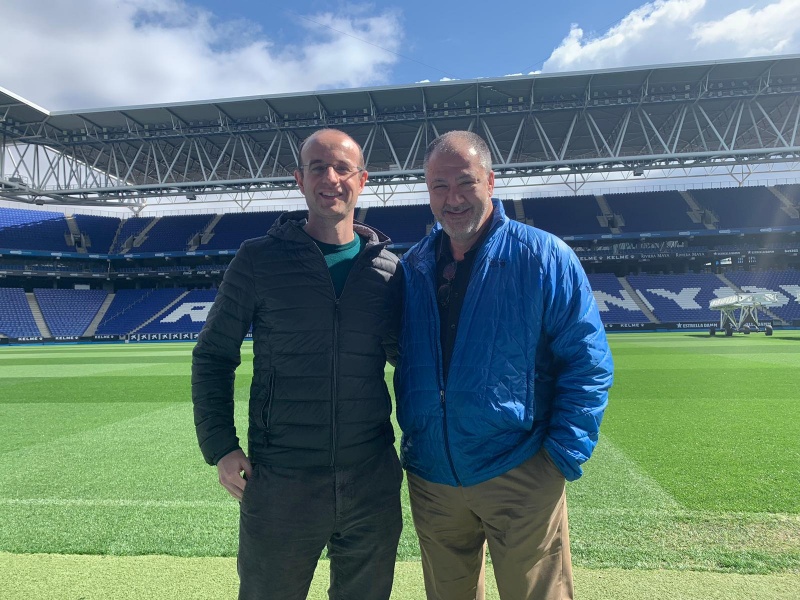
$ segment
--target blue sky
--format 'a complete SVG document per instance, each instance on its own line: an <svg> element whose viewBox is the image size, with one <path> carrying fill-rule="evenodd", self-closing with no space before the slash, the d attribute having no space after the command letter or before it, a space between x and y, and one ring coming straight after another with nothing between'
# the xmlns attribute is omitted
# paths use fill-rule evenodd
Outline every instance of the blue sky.
<svg viewBox="0 0 800 600"><path fill-rule="evenodd" d="M32 0L3 3L3 51L0 55L0 86L52 111L385 85L545 72L559 72L742 57L800 53L800 0L623 0L542 2L394 1L368 4L309 0L279 3L244 0L83 0L71 4L60 0Z"/></svg>

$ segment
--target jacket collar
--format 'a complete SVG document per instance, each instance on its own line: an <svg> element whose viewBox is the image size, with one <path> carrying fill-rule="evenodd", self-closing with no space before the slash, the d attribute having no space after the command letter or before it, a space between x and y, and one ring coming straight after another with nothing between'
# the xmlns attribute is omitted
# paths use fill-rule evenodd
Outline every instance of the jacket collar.
<svg viewBox="0 0 800 600"><path fill-rule="evenodd" d="M286 212L280 215L269 230L268 235L281 239L291 239L295 241L305 241L310 238L304 233L302 229L308 218L308 210L296 210ZM365 247L379 245L383 247L388 246L391 242L390 238L378 230L356 220L354 220L354 231L368 240Z"/></svg>
<svg viewBox="0 0 800 600"><path fill-rule="evenodd" d="M421 262L428 261L435 261L436 255L437 240L443 233L441 224L437 222L433 227L428 235L415 245L404 255L404 259L409 262L412 266L418 266ZM496 235L497 230L509 220L505 213L503 205L499 199L492 198L493 210L488 234L484 242L484 246L490 243L492 238Z"/></svg>

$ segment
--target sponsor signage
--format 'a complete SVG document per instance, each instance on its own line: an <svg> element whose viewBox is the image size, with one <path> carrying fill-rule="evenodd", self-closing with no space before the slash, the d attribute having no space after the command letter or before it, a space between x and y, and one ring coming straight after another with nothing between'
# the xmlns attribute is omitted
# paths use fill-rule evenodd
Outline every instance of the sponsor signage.
<svg viewBox="0 0 800 600"><path fill-rule="evenodd" d="M666 323L654 324L656 323L608 323L603 325L606 331L635 331L678 330L690 330L707 329L711 327L719 328L719 322L715 321L713 322L688 322ZM772 320L760 321L760 326L773 325ZM800 325L800 321L796 321L795 326Z"/></svg>
<svg viewBox="0 0 800 600"><path fill-rule="evenodd" d="M703 329L713 327L719 327L719 321L715 321L713 322L691 322L685 323L681 322L679 323L665 324L668 326L673 326L669 328L682 329Z"/></svg>
<svg viewBox="0 0 800 600"><path fill-rule="evenodd" d="M66 342L79 341L80 337L78 336L54 336L55 337L53 339L57 342Z"/></svg>
<svg viewBox="0 0 800 600"><path fill-rule="evenodd" d="M170 333L132 334L128 336L129 340L134 342L151 341L189 341L196 340L199 335L197 332L184 332L182 333Z"/></svg>
<svg viewBox="0 0 800 600"><path fill-rule="evenodd" d="M41 336L21 336L23 337L14 338L15 341L20 342L41 342L45 339Z"/></svg>
<svg viewBox="0 0 800 600"><path fill-rule="evenodd" d="M604 325L605 330L612 331L635 330L647 331L648 330L655 330L658 325L651 323L608 323Z"/></svg>
<svg viewBox="0 0 800 600"><path fill-rule="evenodd" d="M196 341L200 332L182 332L180 333L154 333L132 334L125 336L117 336L121 339L126 339L131 342L145 342L168 341ZM245 337L246 340L252 340L252 333L248 332Z"/></svg>
<svg viewBox="0 0 800 600"><path fill-rule="evenodd" d="M124 336L116 334L97 334L92 337L93 341L119 341L125 338Z"/></svg>

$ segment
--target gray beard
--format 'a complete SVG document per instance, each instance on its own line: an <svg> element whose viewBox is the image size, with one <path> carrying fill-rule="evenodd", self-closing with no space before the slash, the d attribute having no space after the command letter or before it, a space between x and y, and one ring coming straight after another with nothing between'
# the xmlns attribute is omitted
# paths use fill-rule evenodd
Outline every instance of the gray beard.
<svg viewBox="0 0 800 600"><path fill-rule="evenodd" d="M443 221L441 223L444 230L452 240L461 241L465 241L476 234L479 231L482 220L484 216L485 211L479 214L475 214L473 218L468 222L466 227L461 229L454 229Z"/></svg>

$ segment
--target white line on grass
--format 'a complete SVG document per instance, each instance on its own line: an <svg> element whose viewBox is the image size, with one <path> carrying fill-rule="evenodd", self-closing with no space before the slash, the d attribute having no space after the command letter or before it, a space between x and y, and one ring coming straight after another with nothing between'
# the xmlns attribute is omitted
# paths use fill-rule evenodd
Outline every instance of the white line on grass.
<svg viewBox="0 0 800 600"><path fill-rule="evenodd" d="M202 500L149 500L127 499L102 499L80 498L25 498L21 499L9 498L0 498L0 506L46 506L69 507L102 507L115 508L122 507L145 508L214 508L235 506L234 500L226 501Z"/></svg>
<svg viewBox="0 0 800 600"><path fill-rule="evenodd" d="M634 484L659 503L663 509L675 510L682 508L682 504L655 479L644 471L639 464L633 460L605 434L601 434L601 442L604 452L626 468L629 487Z"/></svg>

